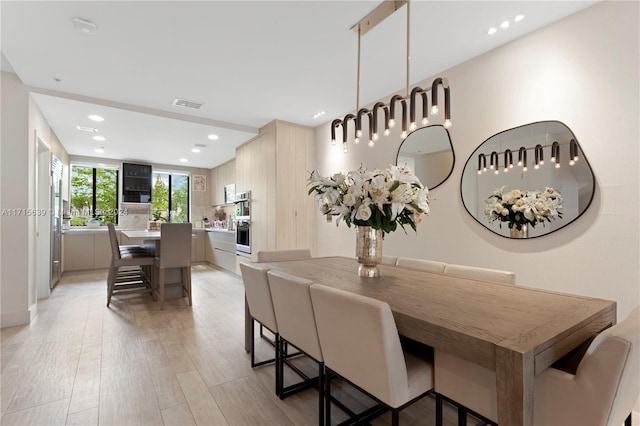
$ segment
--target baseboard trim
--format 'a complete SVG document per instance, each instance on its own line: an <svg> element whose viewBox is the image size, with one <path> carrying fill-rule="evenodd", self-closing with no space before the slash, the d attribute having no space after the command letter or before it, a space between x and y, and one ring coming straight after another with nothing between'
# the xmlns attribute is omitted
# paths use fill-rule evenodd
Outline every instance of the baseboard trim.
<svg viewBox="0 0 640 426"><path fill-rule="evenodd" d="M28 324L30 323L32 316L32 312L29 310L23 310L25 311L3 312L0 316L0 328L10 327L12 326Z"/></svg>

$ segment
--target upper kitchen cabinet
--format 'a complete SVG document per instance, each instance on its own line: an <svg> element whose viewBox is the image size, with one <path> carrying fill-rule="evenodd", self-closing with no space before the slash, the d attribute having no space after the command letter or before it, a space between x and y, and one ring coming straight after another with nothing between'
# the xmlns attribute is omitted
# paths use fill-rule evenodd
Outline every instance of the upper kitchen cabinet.
<svg viewBox="0 0 640 426"><path fill-rule="evenodd" d="M152 177L152 166L139 164L123 163L122 166L122 202L147 203L151 203Z"/></svg>
<svg viewBox="0 0 640 426"><path fill-rule="evenodd" d="M314 248L316 243L315 210L314 198L307 195L306 180L315 166L315 138L313 129L295 124L279 121L274 121L261 128L258 136L238 149L236 153L236 190L240 192L251 190L251 239L252 253L262 250L268 250L302 248Z"/></svg>
<svg viewBox="0 0 640 426"><path fill-rule="evenodd" d="M220 205L230 202L225 199L225 188L227 185L234 184L236 180L236 171L235 160L231 160L221 165L216 167L211 170L211 197L213 205Z"/></svg>

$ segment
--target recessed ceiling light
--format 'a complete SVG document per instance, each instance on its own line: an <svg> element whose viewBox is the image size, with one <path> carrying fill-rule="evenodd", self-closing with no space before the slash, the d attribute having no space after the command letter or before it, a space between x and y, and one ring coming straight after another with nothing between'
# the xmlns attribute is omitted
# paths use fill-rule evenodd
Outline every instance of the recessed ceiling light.
<svg viewBox="0 0 640 426"><path fill-rule="evenodd" d="M315 119L320 117L324 115L325 113L325 111L319 111L312 115L313 118Z"/></svg>
<svg viewBox="0 0 640 426"><path fill-rule="evenodd" d="M104 153L104 148L102 147L100 148L98 148L94 149L94 152L99 153Z"/></svg>
<svg viewBox="0 0 640 426"><path fill-rule="evenodd" d="M497 32L497 28L493 27L492 27L488 30L488 34L491 35L495 34Z"/></svg>
<svg viewBox="0 0 640 426"><path fill-rule="evenodd" d="M503 22L500 25L501 28L505 29L509 27L509 22L508 20Z"/></svg>
<svg viewBox="0 0 640 426"><path fill-rule="evenodd" d="M196 148L194 148L190 151L194 153L199 153L201 152L200 149Z"/></svg>
<svg viewBox="0 0 640 426"><path fill-rule="evenodd" d="M209 134L208 137L210 140L218 140L219 138L219 136L215 134Z"/></svg>
<svg viewBox="0 0 640 426"><path fill-rule="evenodd" d="M524 19L524 15L522 14L518 14L520 15L517 15L514 19L515 22L519 22L523 20Z"/></svg>
<svg viewBox="0 0 640 426"><path fill-rule="evenodd" d="M103 136L94 136L93 139L97 141L104 141L107 139Z"/></svg>
<svg viewBox="0 0 640 426"><path fill-rule="evenodd" d="M178 161L183 162L188 162L188 159L184 158L182 158Z"/></svg>
<svg viewBox="0 0 640 426"><path fill-rule="evenodd" d="M98 133L98 129L90 127L84 126L76 126L76 129L80 131L95 133Z"/></svg>
<svg viewBox="0 0 640 426"><path fill-rule="evenodd" d="M89 119L96 122L100 122L104 121L104 118L101 116L94 114L88 116Z"/></svg>

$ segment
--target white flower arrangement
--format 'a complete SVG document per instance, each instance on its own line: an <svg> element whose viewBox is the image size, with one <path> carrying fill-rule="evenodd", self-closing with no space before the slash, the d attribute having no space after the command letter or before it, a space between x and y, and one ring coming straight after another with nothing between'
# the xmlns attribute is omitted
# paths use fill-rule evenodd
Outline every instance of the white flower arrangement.
<svg viewBox="0 0 640 426"><path fill-rule="evenodd" d="M411 171L408 167L400 167L391 165L388 169L369 171L364 168L346 173L337 173L330 177L323 177L315 170L308 180L309 194L315 193L322 214L338 216L336 226L343 219L349 228L352 223L358 226L370 226L374 229L383 231L383 235L395 231L399 223L402 228L408 224L415 232L417 224L421 222L422 216L429 213L429 205L428 190Z"/></svg>
<svg viewBox="0 0 640 426"><path fill-rule="evenodd" d="M558 218L562 218L562 197L560 193L552 188L547 187L542 191L538 190L532 191L524 191L517 189L509 191L505 191L506 186L503 186L492 193L485 201L486 205L485 214L490 222L496 221L507 222L510 229L515 226L517 230L522 230L522 225L529 224L533 227L539 223L550 222Z"/></svg>

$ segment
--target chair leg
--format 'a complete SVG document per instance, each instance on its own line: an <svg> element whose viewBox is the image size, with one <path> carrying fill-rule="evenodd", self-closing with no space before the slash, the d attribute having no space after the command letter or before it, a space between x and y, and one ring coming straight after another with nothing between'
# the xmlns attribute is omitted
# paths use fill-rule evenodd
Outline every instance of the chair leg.
<svg viewBox="0 0 640 426"><path fill-rule="evenodd" d="M443 418L443 402L442 398L440 394L436 393L436 426L442 426Z"/></svg>
<svg viewBox="0 0 640 426"><path fill-rule="evenodd" d="M164 302L165 280L165 269L159 269L158 274L158 297L160 305L160 309L164 309Z"/></svg>
<svg viewBox="0 0 640 426"><path fill-rule="evenodd" d="M117 275L117 267L110 267L108 272L107 283L107 302L106 306L109 307Z"/></svg>
<svg viewBox="0 0 640 426"><path fill-rule="evenodd" d="M458 426L466 426L467 424L467 414L466 410L460 407L458 407Z"/></svg>
<svg viewBox="0 0 640 426"><path fill-rule="evenodd" d="M190 267L182 267L182 279L183 293L183 297L188 297L188 306L192 306L191 285L191 271Z"/></svg>
<svg viewBox="0 0 640 426"><path fill-rule="evenodd" d="M319 393L318 397L319 405L318 403L319 417L319 423L318 421L319 426L324 426L324 402L325 398L324 379L325 372L324 371L324 363L319 361L318 366L319 366L318 371L318 393Z"/></svg>
<svg viewBox="0 0 640 426"><path fill-rule="evenodd" d="M324 414L325 418L325 426L331 426L331 371L325 367L325 396L324 394L325 400L325 410Z"/></svg>
<svg viewBox="0 0 640 426"><path fill-rule="evenodd" d="M399 410L395 409L393 410L392 411L392 426L399 426Z"/></svg>
<svg viewBox="0 0 640 426"><path fill-rule="evenodd" d="M281 400L284 386L283 384L284 380L284 366L283 341L280 339L278 334L276 334L275 339L275 376L276 394Z"/></svg>

